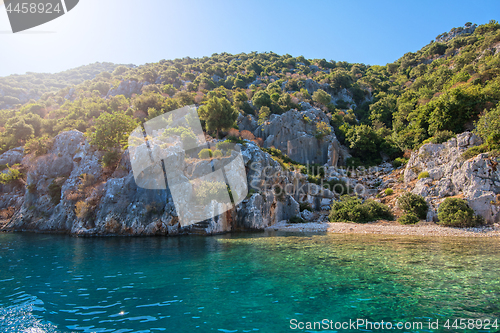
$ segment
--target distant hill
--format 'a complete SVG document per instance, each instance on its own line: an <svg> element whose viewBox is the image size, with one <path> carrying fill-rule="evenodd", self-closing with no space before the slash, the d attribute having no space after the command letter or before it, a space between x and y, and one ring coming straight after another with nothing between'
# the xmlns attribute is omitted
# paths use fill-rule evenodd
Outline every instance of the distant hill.
<svg viewBox="0 0 500 333"><path fill-rule="evenodd" d="M65 87L79 84L87 80L91 80L97 75L103 72L112 72L118 65L106 62L102 63L97 62L93 64L82 66L55 74L43 73L37 73L29 72L23 75L12 75L5 77L0 77L0 108L5 108L12 105L28 102L31 99L39 99L44 93L51 92L56 92Z"/></svg>

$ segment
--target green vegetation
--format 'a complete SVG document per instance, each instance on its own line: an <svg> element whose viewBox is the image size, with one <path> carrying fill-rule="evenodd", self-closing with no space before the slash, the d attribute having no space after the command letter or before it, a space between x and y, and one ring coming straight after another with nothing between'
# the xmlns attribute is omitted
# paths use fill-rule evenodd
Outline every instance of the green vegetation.
<svg viewBox="0 0 500 333"><path fill-rule="evenodd" d="M414 213L412 212L408 212L401 216L398 220L399 223L404 225L415 224L419 222L420 220L418 216Z"/></svg>
<svg viewBox="0 0 500 333"><path fill-rule="evenodd" d="M21 179L23 175L21 171L18 169L20 166L19 164L15 164L12 168L7 165L6 166L8 170L7 172L1 172L0 175L0 184L4 184L4 185L14 181Z"/></svg>
<svg viewBox="0 0 500 333"><path fill-rule="evenodd" d="M231 128L235 122L237 118L238 114L234 108L228 100L225 98L214 97L205 104L201 106L198 110L199 115L201 120L204 120L206 125L206 129L210 131L215 130L217 133L217 138L219 138L219 130L224 129Z"/></svg>
<svg viewBox="0 0 500 333"><path fill-rule="evenodd" d="M356 197L344 194L338 202L333 202L329 216L329 220L332 222L347 222L364 223L381 219L392 220L393 216L390 208L385 205L373 200L367 200L364 202L360 199Z"/></svg>
<svg viewBox="0 0 500 333"><path fill-rule="evenodd" d="M465 200L457 198L447 198L438 206L438 214L439 224L446 226L457 227L474 227L483 224L482 218L474 215L474 211L470 208L468 204Z"/></svg>
<svg viewBox="0 0 500 333"><path fill-rule="evenodd" d="M393 63L382 66L371 66L338 61L279 55L273 52L240 54L219 53L208 57L165 60L136 67L99 63L56 74L43 74L31 73L0 78L0 153L29 142L30 150L42 155L47 147L30 139L51 138L63 131L74 129L88 133L94 144L107 152L125 148L124 138L132 126L186 105L198 105L203 129L218 138L221 131L232 129L238 114L256 115L261 125L273 114L280 114L294 108L300 109L300 102L315 103L329 114L336 135L341 142L352 149L351 165L371 165L381 163L381 153L392 158L395 166L404 164L403 153L417 149L425 142L441 143L476 124L476 132L486 144L480 150L486 152L499 149L500 79L500 54L493 48L500 40L500 23L491 21L465 33L464 27L454 28L448 33L440 34L437 39L415 52L409 52ZM128 95L115 95L117 86L134 82L148 84ZM323 138L329 131L324 124L317 124L315 119L303 119L316 127L317 138ZM307 91L305 82L309 79L322 84L322 89ZM338 93L345 88L349 97L342 100ZM183 139L192 140L188 132ZM215 75L223 79L214 80Z"/></svg>
<svg viewBox="0 0 500 333"><path fill-rule="evenodd" d="M429 208L427 203L423 197L419 195L410 192L406 192L397 199L397 204L400 209L407 214L412 213L420 219L425 219L427 215L428 209Z"/></svg>
<svg viewBox="0 0 500 333"><path fill-rule="evenodd" d="M48 193L51 198L51 202L55 205L59 204L61 200L61 195L62 183L60 179L53 179L48 188Z"/></svg>
<svg viewBox="0 0 500 333"><path fill-rule="evenodd" d="M182 126L177 126L179 127L173 127L167 128L164 132L162 136L165 137L169 137L173 135L179 136L184 146L191 147L192 147L196 146L197 142L197 140L196 136L191 128L187 128Z"/></svg>
<svg viewBox="0 0 500 333"><path fill-rule="evenodd" d="M405 158L401 157L397 157L392 163L392 164L394 168L398 168L407 164L409 160Z"/></svg>
<svg viewBox="0 0 500 333"><path fill-rule="evenodd" d="M108 113L103 113L95 120L95 124L92 128L92 130L87 133L91 140L91 144L96 145L101 150L107 151L109 150L123 148L127 143L128 137L137 125L133 118L125 114L116 112L112 114Z"/></svg>
<svg viewBox="0 0 500 333"><path fill-rule="evenodd" d="M222 151L217 149L217 151L216 149L213 153L213 157L215 158L219 158L223 157L223 155Z"/></svg>
<svg viewBox="0 0 500 333"><path fill-rule="evenodd" d="M300 204L299 202L300 212L301 212L305 210L311 211L312 213L312 208L310 204L311 203L305 202L301 202Z"/></svg>
<svg viewBox="0 0 500 333"><path fill-rule="evenodd" d="M224 198L228 195L228 191L227 184L222 182L210 181L201 181L195 185L194 198L198 205L207 205L213 200L224 201Z"/></svg>
<svg viewBox="0 0 500 333"><path fill-rule="evenodd" d="M46 135L44 135L44 136L36 138L30 139L25 145L25 153L28 154L34 154L36 157L44 155L52 148L53 140Z"/></svg>
<svg viewBox="0 0 500 333"><path fill-rule="evenodd" d="M386 195L388 196L393 194L394 193L393 189L389 188L388 188L384 191L385 195Z"/></svg>
<svg viewBox="0 0 500 333"><path fill-rule="evenodd" d="M198 154L198 157L201 159L208 159L212 158L213 154L212 150L205 148L206 149L202 149Z"/></svg>
<svg viewBox="0 0 500 333"><path fill-rule="evenodd" d="M293 223L305 223L306 221L299 216L294 216L288 220L290 221L288 222Z"/></svg>
<svg viewBox="0 0 500 333"><path fill-rule="evenodd" d="M429 172L425 171L424 171L420 173L419 173L418 177L419 181L421 179L428 178L430 177Z"/></svg>

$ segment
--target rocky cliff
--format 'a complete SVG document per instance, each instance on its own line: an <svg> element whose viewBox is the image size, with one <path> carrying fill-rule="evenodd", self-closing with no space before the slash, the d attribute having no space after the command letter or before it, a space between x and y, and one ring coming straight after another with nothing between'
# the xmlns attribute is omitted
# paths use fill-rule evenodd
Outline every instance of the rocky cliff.
<svg viewBox="0 0 500 333"><path fill-rule="evenodd" d="M263 139L265 148L275 147L280 150L293 160L303 164L309 163L326 164L329 166L336 166L343 163L349 155L346 150L342 148L332 129L330 133L321 137L317 135L317 124L323 122L329 126L330 120L324 112L316 108L310 108L304 111L291 110L281 115L271 115L269 120L259 125L254 116L240 116L238 120L239 129L251 131L255 136Z"/></svg>
<svg viewBox="0 0 500 333"><path fill-rule="evenodd" d="M480 154L473 158L467 160L461 156L467 149L481 143L480 138L468 131L442 144L425 144L417 151L413 153L406 167L404 174L404 182L413 187L412 192L424 196L430 204L431 208L429 212L428 220L436 220L436 209L445 198L451 196L459 196L467 200L471 208L489 223L495 223L500 222L500 168L498 168L498 158L487 154Z"/></svg>
<svg viewBox="0 0 500 333"><path fill-rule="evenodd" d="M235 230L262 229L279 221L291 218L299 213L299 205L292 195L276 195L273 190L269 189L255 193L251 192L243 202L225 213L214 218L186 227L180 226L170 190L147 190L137 186L132 173L128 152L124 153L119 164L115 170L103 169L100 162L103 154L90 145L81 132L71 131L59 134L55 139L53 147L48 154L38 157L28 155L24 156L21 149L14 149L0 156L0 161L11 164L20 163L27 172L26 185L19 182L1 187L3 194L0 203L0 209L15 212L5 227L8 230L26 230L46 232L60 232L78 235L175 235L187 233L211 234ZM274 184L292 182L290 178L284 174L280 165L251 141L240 146L247 174L248 184ZM265 168L267 173L259 172Z"/></svg>

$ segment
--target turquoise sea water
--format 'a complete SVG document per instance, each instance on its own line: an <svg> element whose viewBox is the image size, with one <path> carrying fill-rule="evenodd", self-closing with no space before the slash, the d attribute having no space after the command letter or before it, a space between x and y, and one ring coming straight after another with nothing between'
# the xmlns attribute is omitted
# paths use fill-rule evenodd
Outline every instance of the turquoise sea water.
<svg viewBox="0 0 500 333"><path fill-rule="evenodd" d="M486 330L443 328L446 319L465 318L494 320L500 318L500 245L497 239L433 238L352 235L268 236L261 234L228 235L213 237L140 238L76 238L58 235L28 234L0 234L0 332L315 332L321 329L292 330L290 321L311 322L327 319L337 322L364 319L374 322L424 322L423 329L391 330L397 332L496 332L495 327ZM427 328L428 320L440 322L437 329ZM361 331L327 329L322 332L340 332ZM366 331L386 332L374 328Z"/></svg>

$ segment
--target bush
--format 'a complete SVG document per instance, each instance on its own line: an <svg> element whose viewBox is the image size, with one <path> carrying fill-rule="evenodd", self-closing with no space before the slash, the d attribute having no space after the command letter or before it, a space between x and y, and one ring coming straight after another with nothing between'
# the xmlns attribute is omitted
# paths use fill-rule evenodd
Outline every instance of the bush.
<svg viewBox="0 0 500 333"><path fill-rule="evenodd" d="M331 222L348 222L363 223L380 219L392 220L393 216L389 207L376 201L368 199L364 202L360 199L356 197L347 195L343 195L339 202L333 202L329 218Z"/></svg>
<svg viewBox="0 0 500 333"><path fill-rule="evenodd" d="M457 198L447 198L438 206L438 214L439 224L446 226L457 227L472 227L477 226L483 224L482 218L479 216L475 216L473 211L465 200Z"/></svg>
<svg viewBox="0 0 500 333"><path fill-rule="evenodd" d="M205 148L206 149L202 149L198 154L198 157L201 159L208 159L212 158L213 154L212 150Z"/></svg>
<svg viewBox="0 0 500 333"><path fill-rule="evenodd" d="M0 184L7 184L11 182L15 181L21 178L23 176L22 175L21 171L16 168L20 166L19 164L15 164L13 167L9 167L7 163L7 165L8 171L4 173L0 173Z"/></svg>
<svg viewBox="0 0 500 333"><path fill-rule="evenodd" d="M419 181L420 179L429 178L430 174L429 176L429 172L425 171L421 172L418 176Z"/></svg>
<svg viewBox="0 0 500 333"><path fill-rule="evenodd" d="M490 150L488 144L483 144L481 145L468 148L465 152L463 152L461 157L465 160L471 159L472 158L480 154L488 152Z"/></svg>
<svg viewBox="0 0 500 333"><path fill-rule="evenodd" d="M195 201L200 205L208 205L212 200L216 200L220 202L224 201L224 200L228 194L227 184L222 182L210 181L202 181L194 185L195 189L194 194Z"/></svg>
<svg viewBox="0 0 500 333"><path fill-rule="evenodd" d="M218 149L213 152L213 156L214 158L218 158L223 157L223 154L221 150Z"/></svg>
<svg viewBox="0 0 500 333"><path fill-rule="evenodd" d="M192 130L191 128L181 127L183 126L179 126L177 127L167 128L164 132L162 136L165 137L169 137L173 135L179 136L184 146L188 146L192 147L197 145L197 140L196 136Z"/></svg>
<svg viewBox="0 0 500 333"><path fill-rule="evenodd" d="M48 193L51 198L52 203L55 205L59 204L61 199L61 187L62 189L61 181L57 179L54 179L51 183L48 188Z"/></svg>
<svg viewBox="0 0 500 333"><path fill-rule="evenodd" d="M410 212L401 216L398 220L399 223L404 225L415 224L419 222L420 220L417 215L412 212Z"/></svg>
<svg viewBox="0 0 500 333"><path fill-rule="evenodd" d="M440 144L446 142L450 139L456 137L455 133L452 132L447 130L443 130L445 131L437 131L431 139L431 142L435 144Z"/></svg>
<svg viewBox="0 0 500 333"><path fill-rule="evenodd" d="M408 192L406 192L398 198L397 203L399 208L407 214L412 213L421 219L425 219L427 215L428 207L427 203L422 196Z"/></svg>
<svg viewBox="0 0 500 333"><path fill-rule="evenodd" d="M305 223L306 221L300 217L299 216L295 216L291 218L290 218L289 222L292 223Z"/></svg>
<svg viewBox="0 0 500 333"><path fill-rule="evenodd" d="M222 141L224 142L219 142L216 144L216 148L217 150L226 151L232 148L234 145L233 143L226 141Z"/></svg>
<svg viewBox="0 0 500 333"><path fill-rule="evenodd" d="M397 157L392 163L392 164L394 168L398 168L407 164L408 160L407 158L401 158Z"/></svg>
<svg viewBox="0 0 500 333"><path fill-rule="evenodd" d="M394 193L393 189L389 188L387 188L384 192L386 193L384 194L388 196L391 195Z"/></svg>
<svg viewBox="0 0 500 333"><path fill-rule="evenodd" d="M115 150L109 150L111 151L106 151L102 158L101 163L104 168L110 168L115 167L119 160L120 160L121 154L119 151Z"/></svg>
<svg viewBox="0 0 500 333"><path fill-rule="evenodd" d="M38 138L34 138L27 141L24 148L25 148L25 154L29 154L33 153L36 157L41 156L47 154L48 150L52 147L53 141L52 139L47 136L45 136Z"/></svg>
<svg viewBox="0 0 500 333"><path fill-rule="evenodd" d="M78 201L75 205L75 213L78 219L84 219L89 215L90 211L90 208L88 204L84 201Z"/></svg>
<svg viewBox="0 0 500 333"><path fill-rule="evenodd" d="M311 211L312 213L312 209L310 203L306 202L303 202L299 204L300 209L300 213L301 212L305 210Z"/></svg>
<svg viewBox="0 0 500 333"><path fill-rule="evenodd" d="M96 145L101 150L108 150L111 148L120 148L126 145L128 140L129 134L136 128L137 124L133 118L123 113L116 112L112 114L104 112L96 119L92 130L88 129L87 136L91 138L91 144Z"/></svg>

